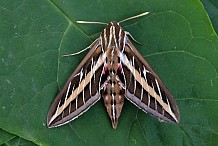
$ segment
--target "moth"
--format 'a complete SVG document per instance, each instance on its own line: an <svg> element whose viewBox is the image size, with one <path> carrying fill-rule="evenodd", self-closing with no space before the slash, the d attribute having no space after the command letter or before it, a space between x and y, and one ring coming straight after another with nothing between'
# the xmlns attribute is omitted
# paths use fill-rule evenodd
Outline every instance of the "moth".
<svg viewBox="0 0 218 146"><path fill-rule="evenodd" d="M120 23L128 20L146 15L148 12L145 13L125 19L119 22L110 22L95 41L86 49L90 49L88 53L67 81L64 87L56 97L49 110L47 117L47 123L48 127L56 127L67 123L73 120L85 112L100 99L103 98L106 109L112 123L114 130L117 126L124 102L125 98L144 111L152 115L165 122L178 123L180 119L179 110L175 101L172 96L158 76L133 45L130 40L136 41L130 34L129 32L125 31L121 28ZM106 24L101 22L89 22L79 21L79 23L89 23ZM75 55L76 53L69 55Z"/></svg>

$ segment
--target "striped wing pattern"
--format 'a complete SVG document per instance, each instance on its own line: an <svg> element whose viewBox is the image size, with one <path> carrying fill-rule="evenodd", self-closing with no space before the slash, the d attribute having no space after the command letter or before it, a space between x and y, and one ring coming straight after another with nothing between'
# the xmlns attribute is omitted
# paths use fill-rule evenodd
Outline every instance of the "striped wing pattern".
<svg viewBox="0 0 218 146"><path fill-rule="evenodd" d="M103 67L103 60L102 49L98 38L90 47L92 48L77 68L68 80L61 92L57 95L49 110L47 118L47 123L48 127L54 127L62 125L67 123L76 118L80 115L86 111L95 103L100 99L100 95L98 90L97 89L98 87L99 77L102 71Z"/></svg>
<svg viewBox="0 0 218 146"><path fill-rule="evenodd" d="M128 100L144 111L149 113L154 116L158 118L162 121L166 121L176 123L178 123L180 119L179 115L179 111L175 101L170 93L164 85L163 83L157 75L151 68L149 65L135 48L129 40L128 40L126 44L125 49L122 54L120 52L120 57L122 62L124 73L126 77L127 88L125 96Z"/></svg>

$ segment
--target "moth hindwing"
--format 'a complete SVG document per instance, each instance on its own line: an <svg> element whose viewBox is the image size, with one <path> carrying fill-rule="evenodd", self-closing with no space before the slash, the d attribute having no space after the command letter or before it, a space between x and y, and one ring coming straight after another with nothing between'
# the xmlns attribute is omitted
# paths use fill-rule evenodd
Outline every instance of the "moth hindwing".
<svg viewBox="0 0 218 146"><path fill-rule="evenodd" d="M48 127L56 127L67 123L84 113L102 97L112 124L113 128L116 128L118 123L118 119L121 113L125 98L144 111L147 112L161 120L174 123L178 123L180 119L179 111L176 103L172 96L163 83L157 75L136 49L130 41L130 34L122 29L118 22L110 22L102 32L99 38L98 38L89 46L90 50L89 52L76 69L68 80L61 92L57 95L50 108L47 118L47 123Z"/></svg>

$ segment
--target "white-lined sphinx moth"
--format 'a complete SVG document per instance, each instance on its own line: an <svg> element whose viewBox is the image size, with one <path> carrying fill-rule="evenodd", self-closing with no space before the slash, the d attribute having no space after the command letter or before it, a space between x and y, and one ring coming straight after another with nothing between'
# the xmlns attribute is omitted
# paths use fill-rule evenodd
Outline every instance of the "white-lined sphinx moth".
<svg viewBox="0 0 218 146"><path fill-rule="evenodd" d="M48 127L56 127L67 123L76 118L86 111L102 97L108 113L112 122L113 129L117 127L118 121L124 102L124 98L128 99L131 102L144 111L149 113L161 120L174 123L178 123L180 119L179 111L175 101L163 83L157 75L136 49L130 41L129 37L134 40L130 34L122 29L118 23L147 14L148 12L145 13L129 18L119 22L110 22L102 32L99 38L97 38L89 47L90 51L82 61L68 80L64 87L56 97L50 108L47 118L47 123ZM90 23L99 23L97 22L87 22ZM80 23L84 23L82 20Z"/></svg>

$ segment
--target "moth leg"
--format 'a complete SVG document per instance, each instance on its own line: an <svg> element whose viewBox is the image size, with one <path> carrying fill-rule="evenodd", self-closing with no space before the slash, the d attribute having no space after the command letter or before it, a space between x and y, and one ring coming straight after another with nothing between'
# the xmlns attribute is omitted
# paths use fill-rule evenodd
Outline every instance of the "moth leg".
<svg viewBox="0 0 218 146"><path fill-rule="evenodd" d="M99 38L95 40L91 45L80 51L70 54L61 55L63 56L61 57L73 56L77 55L93 47L94 44L98 41L99 41Z"/></svg>
<svg viewBox="0 0 218 146"><path fill-rule="evenodd" d="M136 40L129 32L125 31L126 34L135 42L140 45L142 44Z"/></svg>

